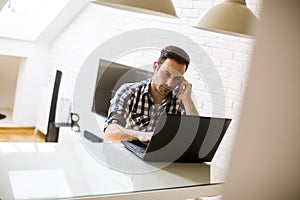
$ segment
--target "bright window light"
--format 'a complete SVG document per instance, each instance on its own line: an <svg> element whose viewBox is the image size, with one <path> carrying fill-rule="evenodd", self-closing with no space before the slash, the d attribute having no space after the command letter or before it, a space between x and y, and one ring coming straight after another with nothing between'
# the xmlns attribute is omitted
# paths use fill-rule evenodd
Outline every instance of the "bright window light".
<svg viewBox="0 0 300 200"><path fill-rule="evenodd" d="M0 13L0 37L3 37L16 39L33 41L39 37L39 36L61 11L64 7L70 0L9 0L3 8Z"/></svg>

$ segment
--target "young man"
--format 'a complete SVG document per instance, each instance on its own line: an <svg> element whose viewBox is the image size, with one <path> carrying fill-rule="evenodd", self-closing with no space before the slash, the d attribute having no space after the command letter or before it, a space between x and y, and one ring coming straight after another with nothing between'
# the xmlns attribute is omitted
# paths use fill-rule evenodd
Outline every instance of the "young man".
<svg viewBox="0 0 300 200"><path fill-rule="evenodd" d="M159 59L153 65L154 74L152 79L147 80L136 83L125 84L121 86L111 101L108 117L105 124L104 133L107 140L114 142L139 140L142 141L149 141L151 138L156 125L162 113L175 114L199 115L192 99L191 96L192 85L184 79L184 74L188 67L190 60L188 55L183 49L173 46L166 46L161 52Z"/></svg>

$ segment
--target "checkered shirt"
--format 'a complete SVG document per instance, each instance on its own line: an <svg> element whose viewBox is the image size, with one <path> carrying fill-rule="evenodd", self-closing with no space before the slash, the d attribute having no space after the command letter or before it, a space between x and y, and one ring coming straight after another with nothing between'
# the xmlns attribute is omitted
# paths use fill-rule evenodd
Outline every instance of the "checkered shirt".
<svg viewBox="0 0 300 200"><path fill-rule="evenodd" d="M155 128L160 117L163 113L174 114L186 114L182 101L174 96L171 92L163 102L159 106L154 105L152 96L149 92L150 82L151 84L151 79L150 79L136 83L127 83L123 85L119 88L111 102L108 114L108 117L105 123L104 131L108 125L115 123L120 125L126 128L135 130L144 131L154 131Z"/></svg>

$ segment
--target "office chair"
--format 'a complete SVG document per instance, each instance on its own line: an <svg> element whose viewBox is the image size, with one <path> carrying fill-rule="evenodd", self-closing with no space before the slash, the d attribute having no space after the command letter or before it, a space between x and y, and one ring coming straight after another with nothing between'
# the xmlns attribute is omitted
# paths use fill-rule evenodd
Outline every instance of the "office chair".
<svg viewBox="0 0 300 200"><path fill-rule="evenodd" d="M62 72L58 70L56 72L54 87L53 90L51 103L49 115L47 131L46 138L46 142L58 142L59 134L59 128L62 127L71 127L72 131L79 132L80 130L79 131L79 126L75 120L74 122L72 115L77 116L77 117L79 121L79 115L75 113L71 113L71 123L59 123L55 122L56 110L58 97L60 84L62 76ZM87 139L93 142L100 142L104 141L88 131L84 131L83 136ZM78 128L77 130L72 129L74 128Z"/></svg>
<svg viewBox="0 0 300 200"><path fill-rule="evenodd" d="M60 127L70 126L72 124L68 123L55 123L55 121L57 102L60 84L62 76L62 72L58 70L57 69L56 73L53 91L49 115L47 131L46 138L46 142L58 142L59 130Z"/></svg>
<svg viewBox="0 0 300 200"><path fill-rule="evenodd" d="M6 118L6 116L0 113L0 120Z"/></svg>

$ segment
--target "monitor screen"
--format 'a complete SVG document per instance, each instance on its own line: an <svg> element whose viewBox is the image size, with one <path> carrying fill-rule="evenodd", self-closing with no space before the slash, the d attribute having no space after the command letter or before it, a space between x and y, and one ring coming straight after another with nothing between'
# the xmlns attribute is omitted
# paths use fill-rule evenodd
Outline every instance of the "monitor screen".
<svg viewBox="0 0 300 200"><path fill-rule="evenodd" d="M115 94L118 89L122 84L127 83L139 82L139 81L151 78L153 76L153 72L120 64L102 59L100 59L99 64L98 71L95 88L93 103L92 112L106 117L109 109L111 99Z"/></svg>

